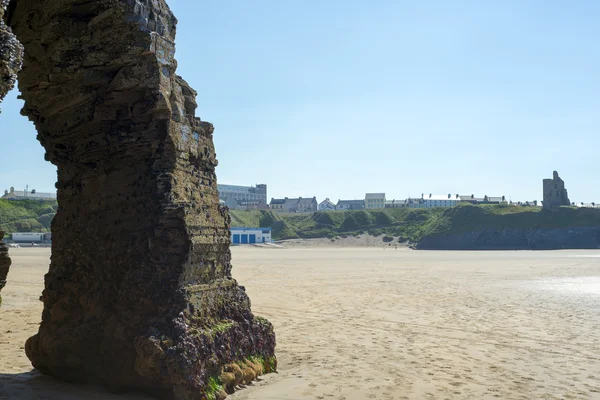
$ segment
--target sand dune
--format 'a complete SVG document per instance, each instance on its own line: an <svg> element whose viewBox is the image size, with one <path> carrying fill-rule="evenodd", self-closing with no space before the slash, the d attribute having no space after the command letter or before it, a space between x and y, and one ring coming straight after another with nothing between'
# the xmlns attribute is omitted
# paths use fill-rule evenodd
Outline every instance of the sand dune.
<svg viewBox="0 0 600 400"><path fill-rule="evenodd" d="M560 252L422 252L376 248L305 248L267 249L238 247L233 250L234 276L248 289L255 313L269 318L276 327L280 372L229 397L235 399L600 399L600 263L599 252L568 251ZM14 261L0 314L0 399L147 399L139 395L118 396L106 393L102 389L61 383L33 372L22 349L25 339L36 331L42 307L38 300L49 255L45 249L17 249L12 252Z"/></svg>

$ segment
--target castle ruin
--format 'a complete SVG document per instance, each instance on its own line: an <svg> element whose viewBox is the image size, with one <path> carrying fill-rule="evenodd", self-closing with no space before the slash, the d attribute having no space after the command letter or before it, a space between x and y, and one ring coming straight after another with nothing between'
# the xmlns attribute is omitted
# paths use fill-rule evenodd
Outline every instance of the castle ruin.
<svg viewBox="0 0 600 400"><path fill-rule="evenodd" d="M543 179L543 209L555 210L564 205L571 205L564 182L559 176L558 172L554 170L552 179Z"/></svg>

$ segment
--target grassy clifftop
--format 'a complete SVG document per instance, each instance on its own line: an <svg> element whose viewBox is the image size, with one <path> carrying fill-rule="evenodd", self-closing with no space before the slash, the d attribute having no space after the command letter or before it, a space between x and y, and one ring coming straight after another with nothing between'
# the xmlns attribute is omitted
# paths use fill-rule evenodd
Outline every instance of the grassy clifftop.
<svg viewBox="0 0 600 400"><path fill-rule="evenodd" d="M398 209L347 211L329 211L310 214L281 214L270 211L247 211L231 210L232 226L272 227L274 239L310 238L329 237L367 233L375 235L383 234L398 237L415 243L425 236L447 235L474 231L484 228L506 229L511 228L551 228L600 226L600 210L587 208L563 207L557 212L547 212L537 207L525 207L505 205L465 205L451 208L411 209L406 208ZM16 232L48 232L57 208L57 201L42 201L26 200L16 201L0 200L0 229L9 233Z"/></svg>
<svg viewBox="0 0 600 400"><path fill-rule="evenodd" d="M375 235L385 234L401 237L412 241L420 235L425 223L436 218L442 213L443 209L388 209L390 210L356 211L326 211L309 214L281 214L270 211L247 211L231 210L232 226L249 226L272 227L274 239L310 238L329 237L367 233Z"/></svg>
<svg viewBox="0 0 600 400"><path fill-rule="evenodd" d="M546 229L572 227L600 226L600 210L590 208L562 207L556 212L545 211L537 207L524 207L504 205L482 205L478 206L462 205L458 207L446 209L436 218L427 224L424 234L429 235L461 233L487 228L505 229L514 228L522 228L526 229L533 228Z"/></svg>
<svg viewBox="0 0 600 400"><path fill-rule="evenodd" d="M18 201L0 200L0 230L10 233L15 232L48 232L50 229L50 224L57 210L57 201L51 201L21 200Z"/></svg>
<svg viewBox="0 0 600 400"><path fill-rule="evenodd" d="M600 226L600 210L585 208L563 207L557 212L548 212L536 207L525 207L506 205L461 205L452 208L414 209L391 209L367 211L330 211L311 214L280 214L269 211L247 211L231 210L232 226L249 226L272 227L274 239L330 237L366 233L377 235L383 234L399 237L415 243L425 236L443 235L473 231L484 228L504 229L509 228L553 228L595 226Z"/></svg>

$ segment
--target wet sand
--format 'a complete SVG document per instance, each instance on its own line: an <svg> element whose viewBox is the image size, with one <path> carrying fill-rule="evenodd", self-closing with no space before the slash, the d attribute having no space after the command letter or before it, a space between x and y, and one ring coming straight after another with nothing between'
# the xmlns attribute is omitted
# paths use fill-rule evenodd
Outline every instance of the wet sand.
<svg viewBox="0 0 600 400"><path fill-rule="evenodd" d="M419 252L406 249L360 248L238 248L233 248L234 276L247 290L252 300L254 313L270 318L276 329L280 372L230 397L238 399L600 399L600 251L517 252ZM96 388L61 383L33 372L23 350L24 341L37 330L41 309L38 299L48 264L49 249L12 249L13 263L0 312L0 399L149 399L140 395L113 395Z"/></svg>

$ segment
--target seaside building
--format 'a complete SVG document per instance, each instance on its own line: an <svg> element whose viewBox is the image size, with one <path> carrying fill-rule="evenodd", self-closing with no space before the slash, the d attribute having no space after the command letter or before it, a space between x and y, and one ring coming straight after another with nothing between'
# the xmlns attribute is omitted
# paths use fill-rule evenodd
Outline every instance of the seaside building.
<svg viewBox="0 0 600 400"><path fill-rule="evenodd" d="M506 196L486 196L488 195L484 196L484 200L481 204L508 204L508 202L505 197Z"/></svg>
<svg viewBox="0 0 600 400"><path fill-rule="evenodd" d="M480 198L475 196L472 194L470 195L457 195L460 199L460 201L464 203L477 204L509 204L505 196L489 196L485 195L485 196Z"/></svg>
<svg viewBox="0 0 600 400"><path fill-rule="evenodd" d="M397 200L393 199L395 200L390 200L386 201L385 206L385 208L401 208L408 207L408 203L407 200Z"/></svg>
<svg viewBox="0 0 600 400"><path fill-rule="evenodd" d="M445 195L436 195L430 194L427 196L423 196L422 198L424 206L423 208L448 207L453 207L459 204L462 201L458 195L454 195L449 194Z"/></svg>
<svg viewBox="0 0 600 400"><path fill-rule="evenodd" d="M406 201L408 209L409 208L426 208L425 203L423 198L408 198Z"/></svg>
<svg viewBox="0 0 600 400"><path fill-rule="evenodd" d="M600 203L592 202L590 203L581 202L577 203L573 203L571 204L577 207L590 208L600 208Z"/></svg>
<svg viewBox="0 0 600 400"><path fill-rule="evenodd" d="M339 211L354 210L364 210L365 208L365 200L360 199L362 200L338 200L335 209Z"/></svg>
<svg viewBox="0 0 600 400"><path fill-rule="evenodd" d="M231 227L231 243L235 245L242 244L246 244L267 243L272 241L272 232L271 228L238 227Z"/></svg>
<svg viewBox="0 0 600 400"><path fill-rule="evenodd" d="M230 209L239 209L243 210L256 209L267 209L267 184L258 184L255 186L244 186L234 185L218 184L217 189L219 193L219 199L223 201Z"/></svg>
<svg viewBox="0 0 600 400"><path fill-rule="evenodd" d="M287 198L282 199L278 199L272 198L269 204L269 208L277 212L288 213L305 213L316 212L318 208L316 197L308 198L298 197L300 198Z"/></svg>
<svg viewBox="0 0 600 400"><path fill-rule="evenodd" d="M325 200L318 204L318 210L321 211L331 211L336 209L336 207L334 203L329 200L331 199L327 198Z"/></svg>
<svg viewBox="0 0 600 400"><path fill-rule="evenodd" d="M51 241L51 233L27 232L13 232L11 236L14 243L41 243L45 241Z"/></svg>
<svg viewBox="0 0 600 400"><path fill-rule="evenodd" d="M386 193L367 193L365 196L365 209L381 209L385 208L386 199L385 194Z"/></svg>
<svg viewBox="0 0 600 400"><path fill-rule="evenodd" d="M482 203L484 199L485 198L477 198L472 194L470 195L459 195L461 202L466 203L475 204Z"/></svg>
<svg viewBox="0 0 600 400"><path fill-rule="evenodd" d="M8 200L24 200L28 199L33 200L56 200L57 196L56 192L50 193L52 192L43 193L45 192L38 192L34 189L30 190L26 189L22 191L15 190L13 186L9 190L5 190L4 195L0 198Z"/></svg>

